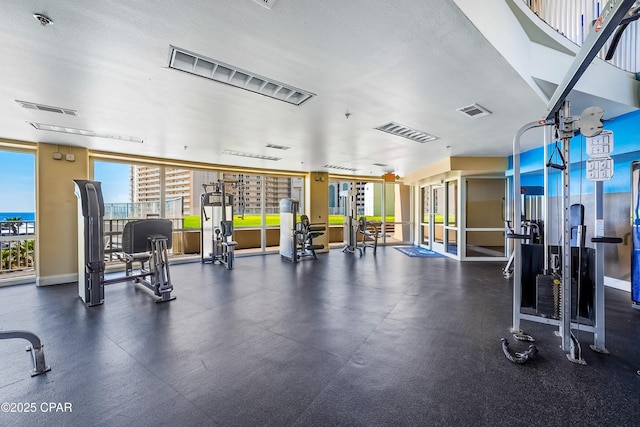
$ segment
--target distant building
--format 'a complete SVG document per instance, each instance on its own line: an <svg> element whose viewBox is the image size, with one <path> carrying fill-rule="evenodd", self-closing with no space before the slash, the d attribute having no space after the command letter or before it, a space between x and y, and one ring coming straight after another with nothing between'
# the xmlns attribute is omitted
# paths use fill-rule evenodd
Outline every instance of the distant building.
<svg viewBox="0 0 640 427"><path fill-rule="evenodd" d="M279 212L279 203L281 199L290 197L295 198L303 202L303 191L304 179L295 177L268 176L225 172L213 172L166 168L164 178L165 198L166 202L180 200L182 205L182 214L187 215L200 215L200 196L205 190L204 184L211 184L223 180L228 182L225 186L225 191L234 196L234 213L259 214L261 210L261 199L263 180L265 195L265 210L267 214ZM130 172L130 189L131 199L133 203L160 202L160 168L156 166L131 165ZM207 186L205 191L212 191L212 186Z"/></svg>

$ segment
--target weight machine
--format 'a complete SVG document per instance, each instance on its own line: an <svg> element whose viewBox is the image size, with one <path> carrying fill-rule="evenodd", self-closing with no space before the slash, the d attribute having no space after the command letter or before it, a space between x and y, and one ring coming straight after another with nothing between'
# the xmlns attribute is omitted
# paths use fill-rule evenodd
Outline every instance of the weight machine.
<svg viewBox="0 0 640 427"><path fill-rule="evenodd" d="M225 190L226 184L236 184L236 181L223 181L221 180L215 183L203 184L203 190L205 191L201 196L201 263L210 262L214 264L218 262L223 265L228 269L232 269L234 264L234 253L237 242L233 240L233 210L234 198L232 194L227 194ZM211 252L205 256L207 246L211 247ZM211 191L206 190L211 187Z"/></svg>
<svg viewBox="0 0 640 427"><path fill-rule="evenodd" d="M357 205L356 201L357 191L355 188L350 190L344 190L340 192L340 196L343 202L344 209L343 236L343 240L345 244L342 251L348 253L354 254L357 250L361 257L364 249L358 245L357 238L357 234L359 225L357 218Z"/></svg>
<svg viewBox="0 0 640 427"><path fill-rule="evenodd" d="M580 117L571 117L568 101L555 119L532 123L522 128L514 139L514 201L519 199L515 189L520 188L519 165L519 138L526 130L540 126L554 125L558 136L562 141L561 163L548 161L545 167L562 171L562 194L556 196L561 197L562 217L559 226L562 236L562 246L549 248L546 242L543 248L521 244L532 235L512 233L506 236L515 242L514 255L514 278L513 321L511 330L515 336L528 336L520 329L520 322L524 320L557 326L561 337L563 350L569 351L568 359L576 363L585 364L579 342L571 330L593 332L594 342L590 349L600 353L608 354L605 345L604 304L604 243L621 243L621 238L604 236L603 181L610 179L613 173L613 161L609 156L613 148L613 134L602 130L602 109L595 107L587 108ZM587 139L587 152L591 157L586 163L586 178L594 182L595 208L594 236L591 240L595 248L585 248L584 207L580 205L569 205L570 140L579 130ZM521 216L521 204L516 202L513 211L514 219ZM592 325L585 324L580 318L586 310ZM535 314L522 309L526 305L533 306ZM544 256L536 255L534 251L544 249ZM531 290L531 282L536 284L532 295L527 289ZM584 294L585 290L592 290L592 295ZM533 261L537 257L543 264Z"/></svg>
<svg viewBox="0 0 640 427"><path fill-rule="evenodd" d="M294 262L305 259L317 259L316 250L324 249L324 245L320 244L314 244L313 240L325 233L326 229L325 225L311 224L307 215L300 215L300 221L298 221L299 200L288 198L280 200L280 251L281 257L289 261Z"/></svg>
<svg viewBox="0 0 640 427"><path fill-rule="evenodd" d="M543 236L544 224L543 217L544 187L536 186L522 186L520 192L522 218L520 225L523 234L531 237L522 241L526 244L542 244L544 240ZM504 278L511 278L513 274L514 253L512 251L507 263L502 271ZM511 220L505 220L505 229L508 236L516 233Z"/></svg>
<svg viewBox="0 0 640 427"><path fill-rule="evenodd" d="M78 292L81 299L89 306L104 304L104 286L132 280L153 292L157 303L169 301L175 299L171 294L173 287L170 278L168 259L168 250L172 245L172 225L170 220L158 219L144 219L131 221L124 225L122 240L122 253L118 254L119 259L125 263L125 276L111 279L105 279L104 243L104 232L103 228L104 206L100 181L75 180L75 194L78 199ZM135 273L132 266L136 262L140 262L140 267ZM150 263L145 267L146 262Z"/></svg>
<svg viewBox="0 0 640 427"><path fill-rule="evenodd" d="M516 202L520 188L520 138L524 133L533 128L545 126L554 126L557 132L558 139L562 140L562 167L555 167L562 171L562 218L561 222L562 240L558 270L559 278L559 320L522 314L520 309L522 293L522 252L521 241L529 237L524 234L514 233L510 236L514 242L514 265L513 320L511 331L521 335L520 320L527 320L558 326L558 334L562 340L561 349L569 352L568 359L578 363L584 363L579 343L573 334L572 329L593 331L594 343L590 348L606 354L604 334L604 264L603 243L619 243L621 239L603 236L604 232L602 180L613 172L613 160L605 153L597 153L587 164L587 173L595 182L595 219L594 236L591 240L595 247L594 275L595 279L595 325L589 328L572 322L571 285L571 264L572 252L570 244L571 240L569 177L570 177L569 144L570 140L578 129L587 138L597 137L602 131L602 109L592 107L584 111L580 118L571 117L569 103L565 100L575 85L612 33L619 27L619 32L624 31L625 21L637 15L637 9L633 7L635 0L610 0L593 26L565 76L548 102L544 119L527 124L516 132L513 142L513 207L513 218L519 220L521 216L520 204ZM544 262L548 261L545 255ZM560 165L548 165L552 167Z"/></svg>

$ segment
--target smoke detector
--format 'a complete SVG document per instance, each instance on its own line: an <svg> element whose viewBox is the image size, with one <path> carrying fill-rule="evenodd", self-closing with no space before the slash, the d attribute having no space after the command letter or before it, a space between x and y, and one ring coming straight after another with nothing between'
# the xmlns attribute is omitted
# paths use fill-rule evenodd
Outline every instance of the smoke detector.
<svg viewBox="0 0 640 427"><path fill-rule="evenodd" d="M45 26L52 25L53 23L53 21L48 17L42 14L36 13L34 14L33 15L34 19L36 19L43 27Z"/></svg>

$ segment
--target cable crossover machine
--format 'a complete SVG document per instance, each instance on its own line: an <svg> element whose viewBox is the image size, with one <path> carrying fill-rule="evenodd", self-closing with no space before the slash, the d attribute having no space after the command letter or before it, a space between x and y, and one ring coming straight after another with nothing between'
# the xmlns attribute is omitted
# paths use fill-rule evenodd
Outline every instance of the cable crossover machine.
<svg viewBox="0 0 640 427"><path fill-rule="evenodd" d="M544 119L527 124L518 130L513 141L513 224L519 224L521 220L520 151L520 137L529 130L538 127L546 127L545 138L552 127L555 133L556 146L546 165L545 174L549 170L557 170L561 175L562 190L555 195L562 205L557 227L561 235L561 246L549 247L545 236L541 257L534 254L539 249L523 242L532 240L532 233L518 227L506 235L513 243L513 320L511 331L516 339L532 342L534 338L524 333L520 326L523 320L556 326L562 349L567 352L567 358L574 363L585 364L578 339L572 331L584 331L592 333L594 342L590 349L602 354L608 354L605 344L604 265L604 244L621 243L622 239L605 235L603 183L613 176L613 160L609 155L613 149L613 133L604 130L602 120L604 111L599 107L589 107L576 117L572 117L567 96L614 30L623 31L631 18L637 19L638 8L633 7L635 0L611 0L606 4L600 17L595 22L581 49L576 56L567 74L549 101ZM591 241L593 248L585 248L584 206L570 203L570 140L579 133L586 138L586 151L590 157L586 162L586 178L594 183L594 226ZM538 352L532 345L527 352L512 354L508 351L508 341L501 339L502 347L508 359L515 363L524 363ZM545 141L545 156L549 142ZM550 227L546 226L545 235Z"/></svg>

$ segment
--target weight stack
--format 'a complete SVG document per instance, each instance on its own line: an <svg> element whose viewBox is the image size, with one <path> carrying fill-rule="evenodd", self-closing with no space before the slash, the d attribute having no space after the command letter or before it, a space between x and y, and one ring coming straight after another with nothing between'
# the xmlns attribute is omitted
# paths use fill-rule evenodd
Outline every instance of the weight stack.
<svg viewBox="0 0 640 427"><path fill-rule="evenodd" d="M552 275L547 275L540 274L536 276L537 305L536 310L537 314L545 317L554 318L559 318L560 285L556 283L556 277Z"/></svg>

